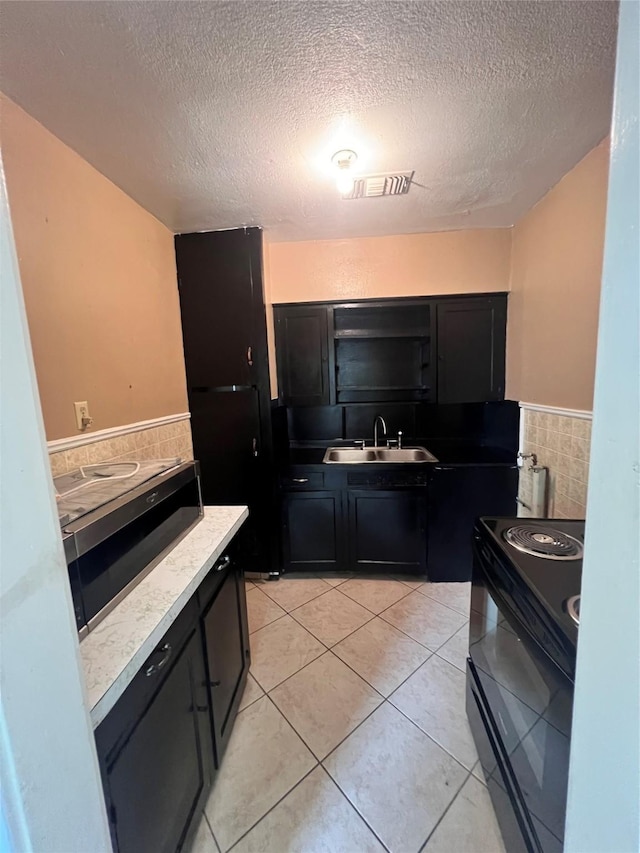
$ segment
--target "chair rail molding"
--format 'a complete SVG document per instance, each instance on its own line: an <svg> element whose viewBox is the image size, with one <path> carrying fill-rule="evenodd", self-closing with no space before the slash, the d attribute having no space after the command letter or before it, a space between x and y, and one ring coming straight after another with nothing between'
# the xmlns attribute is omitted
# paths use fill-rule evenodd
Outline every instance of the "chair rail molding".
<svg viewBox="0 0 640 853"><path fill-rule="evenodd" d="M56 453L90 444L107 439L174 423L190 419L190 412L184 412L109 428L47 442L48 454Z"/></svg>

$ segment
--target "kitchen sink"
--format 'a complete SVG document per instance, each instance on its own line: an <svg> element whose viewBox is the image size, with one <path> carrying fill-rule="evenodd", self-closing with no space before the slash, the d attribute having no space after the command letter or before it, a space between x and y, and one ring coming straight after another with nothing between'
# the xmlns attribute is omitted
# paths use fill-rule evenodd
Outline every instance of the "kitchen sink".
<svg viewBox="0 0 640 853"><path fill-rule="evenodd" d="M376 455L376 461L381 462L408 463L423 462L437 462L438 460L427 449L420 447L409 447L405 448L380 448L375 451Z"/></svg>
<svg viewBox="0 0 640 853"><path fill-rule="evenodd" d="M328 448L323 459L323 463L335 463L360 464L369 462L371 463L377 461L375 450L354 448Z"/></svg>
<svg viewBox="0 0 640 853"><path fill-rule="evenodd" d="M329 447L324 455L323 462L329 464L368 464L382 463L405 464L431 462L437 462L436 457L423 447L391 448L347 448Z"/></svg>

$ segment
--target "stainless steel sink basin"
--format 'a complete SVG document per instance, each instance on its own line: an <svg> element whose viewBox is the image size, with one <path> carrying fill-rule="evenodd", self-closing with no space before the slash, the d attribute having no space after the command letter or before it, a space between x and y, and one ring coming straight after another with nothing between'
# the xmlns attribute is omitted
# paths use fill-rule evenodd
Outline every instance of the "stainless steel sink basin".
<svg viewBox="0 0 640 853"><path fill-rule="evenodd" d="M381 462L406 463L425 462L436 462L438 461L427 449L420 447L399 448L381 448L376 450L376 461Z"/></svg>
<svg viewBox="0 0 640 853"><path fill-rule="evenodd" d="M368 464L382 463L405 464L431 462L437 462L436 457L423 447L391 448L345 448L329 447L326 452L322 462L329 464Z"/></svg>
<svg viewBox="0 0 640 853"><path fill-rule="evenodd" d="M328 448L323 459L324 463L356 464L376 461L376 454L375 450L354 448Z"/></svg>

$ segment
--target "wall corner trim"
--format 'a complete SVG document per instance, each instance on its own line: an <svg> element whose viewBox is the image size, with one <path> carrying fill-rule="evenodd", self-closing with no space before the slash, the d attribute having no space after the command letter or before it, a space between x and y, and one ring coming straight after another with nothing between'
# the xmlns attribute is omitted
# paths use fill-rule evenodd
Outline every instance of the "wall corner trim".
<svg viewBox="0 0 640 853"><path fill-rule="evenodd" d="M185 412L142 421L109 428L81 435L58 439L47 442L47 446L49 454L60 452L87 445L107 439L174 423L190 419L190 412Z"/></svg>
<svg viewBox="0 0 640 853"><path fill-rule="evenodd" d="M519 405L521 409L525 409L531 411L537 411L553 415L568 417L578 418L586 420L592 420L593 415L593 411L571 409L548 406L540 404L520 401Z"/></svg>

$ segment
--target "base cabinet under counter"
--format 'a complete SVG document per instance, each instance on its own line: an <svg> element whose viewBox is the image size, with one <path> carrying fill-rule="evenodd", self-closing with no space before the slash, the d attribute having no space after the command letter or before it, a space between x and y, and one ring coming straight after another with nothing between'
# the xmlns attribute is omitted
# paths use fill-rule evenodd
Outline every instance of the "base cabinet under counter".
<svg viewBox="0 0 640 853"><path fill-rule="evenodd" d="M422 489L393 491L372 489L351 490L347 492L348 509L347 524L347 534L349 550L349 567L351 571L366 572L384 571L404 573L408 572L425 573L427 565L427 543L426 532L427 499Z"/></svg>
<svg viewBox="0 0 640 853"><path fill-rule="evenodd" d="M346 558L344 544L344 535L342 514L342 495L340 491L299 491L296 486L296 491L284 493L282 501L282 546L285 572L306 571L338 571L342 569Z"/></svg>
<svg viewBox="0 0 640 853"><path fill-rule="evenodd" d="M207 589L207 580L202 584L198 594L201 605L201 623L205 652L207 679L209 689L215 763L216 768L220 767L226 747L228 743L247 679L250 662L250 654L245 587L242 568L237 556L237 548L232 547L211 572L215 581L215 572L223 572L223 579L219 586Z"/></svg>
<svg viewBox="0 0 640 853"><path fill-rule="evenodd" d="M283 562L284 573L302 571L421 572L426 571L426 515L427 511L426 472L375 468L366 472L334 468L324 473L295 466L281 480L283 485L282 504ZM312 487L320 475L332 490L317 490Z"/></svg>
<svg viewBox="0 0 640 853"><path fill-rule="evenodd" d="M246 681L250 661L243 568L238 557L240 532L217 562L102 723L96 728L95 735L114 852L119 853L174 853L188 849L231 732Z"/></svg>
<svg viewBox="0 0 640 853"><path fill-rule="evenodd" d="M472 568L471 533L475 519L483 515L514 515L518 473L515 462L493 464L417 465L392 466L368 465L339 466L293 465L281 476L282 495L283 566L285 572L310 571L346 571L360 573L404 573L427 574L430 580L447 582L470 581ZM312 488L321 476L325 487L323 491Z"/></svg>

